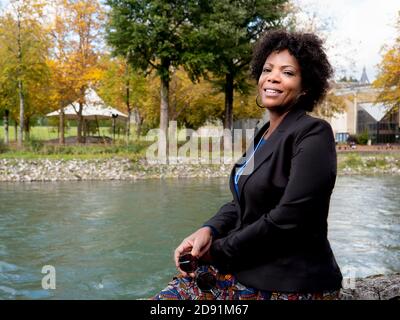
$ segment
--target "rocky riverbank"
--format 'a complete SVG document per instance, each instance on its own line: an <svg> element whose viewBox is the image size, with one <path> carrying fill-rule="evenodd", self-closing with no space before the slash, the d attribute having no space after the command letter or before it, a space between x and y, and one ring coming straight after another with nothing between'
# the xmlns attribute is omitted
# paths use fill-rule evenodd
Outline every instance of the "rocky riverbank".
<svg viewBox="0 0 400 320"><path fill-rule="evenodd" d="M381 174L400 175L400 158L399 154L384 154L366 155L362 155L358 153L351 154L338 154L338 168L339 174L348 174L352 175L356 174L362 175Z"/></svg>
<svg viewBox="0 0 400 320"><path fill-rule="evenodd" d="M394 273L396 274L384 275L375 275L364 278L356 279L354 289L342 289L340 299L343 300L400 300L400 273Z"/></svg>
<svg viewBox="0 0 400 320"><path fill-rule="evenodd" d="M35 181L70 181L93 180L132 180L152 178L170 178L174 177L183 178L206 177L224 177L229 175L232 165L178 164L150 164L145 161L134 162L128 159L115 159L75 160L58 160L40 159L36 160L14 159L0 159L0 181L30 182Z"/></svg>
<svg viewBox="0 0 400 320"><path fill-rule="evenodd" d="M113 158L109 159L71 160L29 159L0 159L0 181L19 181L23 182L40 181L69 181L92 180L133 180L151 178L188 178L203 177L207 178L214 177L227 177L230 173L233 164L188 164L178 163L166 165L162 164L149 163L145 160L133 161L129 159L119 158ZM356 157L343 159L341 160L339 156L338 175L358 174L362 175L381 174L400 175L400 158L388 156L382 157L368 156L366 157Z"/></svg>

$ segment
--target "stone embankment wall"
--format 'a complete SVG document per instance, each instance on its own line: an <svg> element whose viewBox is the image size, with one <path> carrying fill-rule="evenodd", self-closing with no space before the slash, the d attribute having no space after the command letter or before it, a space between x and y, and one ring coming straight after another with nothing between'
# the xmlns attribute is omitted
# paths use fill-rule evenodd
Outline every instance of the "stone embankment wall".
<svg viewBox="0 0 400 320"><path fill-rule="evenodd" d="M123 159L115 158L113 159L73 160L58 160L40 159L36 160L14 159L0 159L0 181L28 182L39 181L69 181L92 180L131 180L151 178L162 178L179 177L184 178L207 177L228 177L233 166L230 164L214 165L204 164L150 164L145 161L133 162L128 159Z"/></svg>
<svg viewBox="0 0 400 320"><path fill-rule="evenodd" d="M384 275L377 275L371 276L364 278L356 279L354 289L342 289L341 294L341 299L344 300L400 300L400 273L394 273L396 274Z"/></svg>
<svg viewBox="0 0 400 320"><path fill-rule="evenodd" d="M145 160L134 162L128 159L118 158L110 159L72 160L61 160L39 159L35 160L15 159L0 159L0 181L19 181L23 182L40 181L69 181L92 180L132 180L150 178L191 178L202 177L206 178L215 177L225 177L229 176L233 165L231 163L223 164L211 164L207 163L199 164L175 163L166 165L164 164L149 163ZM357 162L356 166L339 166L338 175L351 175L355 174L362 175L381 174L400 175L400 162L396 159L390 159L383 164L379 163L375 165L375 159L366 158L364 163Z"/></svg>

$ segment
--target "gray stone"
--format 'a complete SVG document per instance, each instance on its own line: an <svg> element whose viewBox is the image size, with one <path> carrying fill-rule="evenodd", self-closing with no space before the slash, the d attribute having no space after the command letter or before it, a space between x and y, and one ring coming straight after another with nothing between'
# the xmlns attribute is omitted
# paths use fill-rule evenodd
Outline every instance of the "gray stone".
<svg viewBox="0 0 400 320"><path fill-rule="evenodd" d="M400 300L400 273L394 273L396 274L382 275L375 275L364 278L356 279L355 285L355 289L341 289L341 300Z"/></svg>
<svg viewBox="0 0 400 320"><path fill-rule="evenodd" d="M232 168L233 163L225 163L211 164L203 159L194 163L186 163L181 159L177 159L176 163L168 165L142 159L135 163L128 159L116 158L110 159L77 160L63 160L41 159L36 160L12 159L0 159L0 181L43 181L110 180L121 180L172 177L180 178L203 177L228 177ZM372 170L368 168L345 168L338 174L362 174L367 169L368 173L375 172L377 173L400 174L399 163L393 162L393 167L388 169L376 168Z"/></svg>

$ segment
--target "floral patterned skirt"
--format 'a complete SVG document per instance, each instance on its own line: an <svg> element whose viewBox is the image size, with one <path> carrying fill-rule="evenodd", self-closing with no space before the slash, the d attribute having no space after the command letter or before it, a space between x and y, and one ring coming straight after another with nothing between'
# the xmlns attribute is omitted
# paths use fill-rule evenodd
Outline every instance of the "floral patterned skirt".
<svg viewBox="0 0 400 320"><path fill-rule="evenodd" d="M196 278L186 277L179 275L173 279L166 288L150 299L153 300L338 300L339 296L340 290L328 291L312 293L292 293L265 291L247 287L239 283L233 274L221 274L214 266L203 265L196 270L196 276L203 272L207 272L211 273L216 281L211 289L201 290L198 285Z"/></svg>

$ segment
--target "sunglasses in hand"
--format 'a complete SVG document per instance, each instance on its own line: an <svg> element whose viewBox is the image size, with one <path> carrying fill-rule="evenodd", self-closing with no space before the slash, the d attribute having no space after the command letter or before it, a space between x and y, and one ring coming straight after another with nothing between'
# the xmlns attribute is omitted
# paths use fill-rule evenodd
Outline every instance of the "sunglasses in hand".
<svg viewBox="0 0 400 320"><path fill-rule="evenodd" d="M216 276L209 272L196 272L199 265L199 260L195 257L194 257L189 253L183 253L179 258L179 266L181 270L187 273L192 273L197 273L195 277L196 284L201 291L206 292L210 292L215 295L213 291L216 285Z"/></svg>

